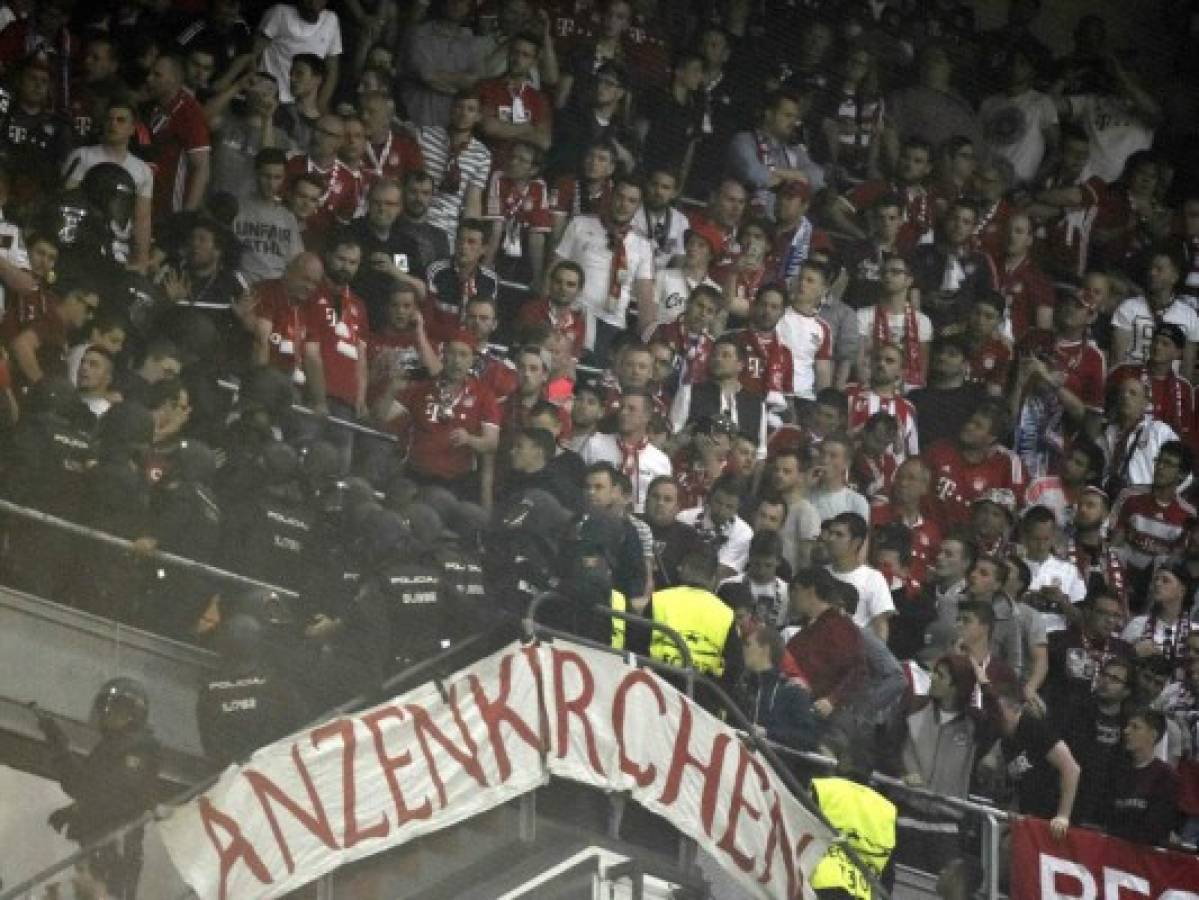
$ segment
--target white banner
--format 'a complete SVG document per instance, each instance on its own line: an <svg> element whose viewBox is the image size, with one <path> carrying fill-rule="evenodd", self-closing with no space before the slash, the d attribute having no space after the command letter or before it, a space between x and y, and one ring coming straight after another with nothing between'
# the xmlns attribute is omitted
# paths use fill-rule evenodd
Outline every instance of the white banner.
<svg viewBox="0 0 1199 900"><path fill-rule="evenodd" d="M430 684L367 711L333 721L258 751L244 766L229 768L212 788L159 823L162 838L183 879L202 900L268 898L284 895L333 869L467 819L546 783L551 775L632 794L634 799L696 840L751 891L771 900L813 897L805 881L832 835L793 798L764 761L746 749L735 733L652 673L628 665L619 658L560 641L535 648L514 644L443 681L446 697Z"/></svg>

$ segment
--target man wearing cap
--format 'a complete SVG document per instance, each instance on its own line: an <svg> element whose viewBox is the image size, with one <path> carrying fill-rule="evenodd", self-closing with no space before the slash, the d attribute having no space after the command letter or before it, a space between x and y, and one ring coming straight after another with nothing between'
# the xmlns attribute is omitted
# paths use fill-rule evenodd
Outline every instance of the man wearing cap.
<svg viewBox="0 0 1199 900"><path fill-rule="evenodd" d="M925 458L933 474L935 495L939 502L942 517L949 526L963 524L969 519L970 504L989 490L1005 489L1011 493L1014 507L1022 498L1026 480L1023 464L1012 452L999 443L1000 437L1008 433L1008 417L1002 405L988 400L975 410L967 420L954 440L941 440L928 449Z"/></svg>
<svg viewBox="0 0 1199 900"><path fill-rule="evenodd" d="M788 182L804 182L817 191L823 186L823 169L810 159L802 145L794 143L794 132L801 115L801 100L793 91L781 90L770 95L767 99L759 128L734 135L728 149L728 171L754 190L751 204L762 214L773 218L775 203L773 190Z"/></svg>
<svg viewBox="0 0 1199 900"><path fill-rule="evenodd" d="M648 240L632 231L632 221L641 203L641 186L636 180L622 177L615 180L610 210L605 215L578 215L569 222L555 251L555 262L566 259L573 260L584 269L585 281L581 295L581 304L588 316L588 347L600 365L608 363L613 339L627 327L630 307L635 303L639 323L655 322L653 279L653 246Z"/></svg>
<svg viewBox="0 0 1199 900"><path fill-rule="evenodd" d="M677 320L683 313L684 307L692 293L700 286L710 287L720 295L720 286L708 275L711 262L723 241L721 234L708 221L696 220L687 227L683 239L683 257L676 268L658 268L654 280L655 314L655 323L647 323L646 335L657 325L667 325Z"/></svg>
<svg viewBox="0 0 1199 900"><path fill-rule="evenodd" d="M1143 363L1124 363L1113 369L1108 379L1108 389L1113 388L1126 378L1136 378L1148 384L1151 396L1152 417L1170 426L1184 442L1193 442L1195 413L1193 386L1186 376L1177 372L1177 364L1184 356L1187 344L1186 334L1178 324L1161 321L1154 330L1147 361Z"/></svg>
<svg viewBox="0 0 1199 900"><path fill-rule="evenodd" d="M491 502L494 455L498 442L500 415L498 405L490 391L470 374L475 359L476 341L470 333L460 329L442 345L443 367L439 377L411 386L397 398L398 411L407 421L410 442L407 469L409 475L430 483L445 485L461 499L478 501L487 509Z"/></svg>

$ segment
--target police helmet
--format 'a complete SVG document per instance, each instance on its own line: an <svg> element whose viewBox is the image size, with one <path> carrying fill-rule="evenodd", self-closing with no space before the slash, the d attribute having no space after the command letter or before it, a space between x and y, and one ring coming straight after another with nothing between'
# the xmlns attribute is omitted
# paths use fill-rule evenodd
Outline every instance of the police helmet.
<svg viewBox="0 0 1199 900"><path fill-rule="evenodd" d="M381 508L373 508L360 524L361 546L364 562L369 566L378 565L396 558L412 537L411 524L398 514Z"/></svg>
<svg viewBox="0 0 1199 900"><path fill-rule="evenodd" d="M300 471L300 459L298 453L289 445L280 441L272 441L263 448L259 456L259 465L267 486L273 486L287 483L295 480Z"/></svg>
<svg viewBox="0 0 1199 900"><path fill-rule="evenodd" d="M294 608L292 599L269 588L255 587L233 596L230 603L231 616L242 614L250 615L263 625L275 628L284 628L294 626L298 620Z"/></svg>
<svg viewBox="0 0 1199 900"><path fill-rule="evenodd" d="M97 693L93 702L93 718L103 731L116 733L136 730L144 726L148 718L149 700L144 688L137 680L127 677L116 677L106 682Z"/></svg>
<svg viewBox="0 0 1199 900"><path fill-rule="evenodd" d="M257 655L263 641L264 629L262 621L256 616L248 612L237 612L222 621L216 636L216 644L222 655L229 659L250 659Z"/></svg>
<svg viewBox="0 0 1199 900"><path fill-rule="evenodd" d="M98 439L101 447L107 450L130 450L142 447L148 447L153 441L155 425L153 415L142 405L132 400L113 405L101 418L98 429Z"/></svg>
<svg viewBox="0 0 1199 900"><path fill-rule="evenodd" d="M211 482L217 470L217 461L215 452L204 442L188 438L180 443L176 456L176 470L180 481L196 484L207 484Z"/></svg>
<svg viewBox="0 0 1199 900"><path fill-rule="evenodd" d="M131 216L136 192L136 188L133 178L125 168L115 163L104 162L91 167L83 177L80 187L83 194L89 204L114 221L123 226Z"/></svg>

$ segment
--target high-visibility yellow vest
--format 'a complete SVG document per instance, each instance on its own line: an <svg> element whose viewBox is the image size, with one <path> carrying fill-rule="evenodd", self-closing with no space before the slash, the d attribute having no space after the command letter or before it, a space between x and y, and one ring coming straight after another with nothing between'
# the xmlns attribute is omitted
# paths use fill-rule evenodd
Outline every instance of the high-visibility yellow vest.
<svg viewBox="0 0 1199 900"><path fill-rule="evenodd" d="M877 874L882 872L895 845L897 810L895 805L871 788L843 778L812 778L811 785L818 798L820 808L830 824L842 834L861 860ZM872 888L863 873L851 862L840 845L832 845L811 875L810 884L813 889L842 888L860 900L871 900Z"/></svg>
<svg viewBox="0 0 1199 900"><path fill-rule="evenodd" d="M615 616L611 618L612 629L611 647L619 649L625 649L626 621ZM625 596L620 591L612 590L610 602L612 609L622 612L627 612L627 604Z"/></svg>
<svg viewBox="0 0 1199 900"><path fill-rule="evenodd" d="M652 597L653 619L677 631L687 643L696 671L720 677L724 670L723 650L734 621L734 611L715 595L700 588L681 586L655 592ZM650 656L665 663L682 666L683 660L675 643L661 631L655 630L651 636Z"/></svg>

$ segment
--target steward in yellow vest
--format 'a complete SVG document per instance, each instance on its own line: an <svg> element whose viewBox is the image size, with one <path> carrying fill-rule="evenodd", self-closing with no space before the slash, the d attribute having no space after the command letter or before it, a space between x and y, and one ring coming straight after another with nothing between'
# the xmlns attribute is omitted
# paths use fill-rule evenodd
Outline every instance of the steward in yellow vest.
<svg viewBox="0 0 1199 900"><path fill-rule="evenodd" d="M868 766L856 763L860 748L853 747L841 733L835 731L826 737L825 743L831 746L838 759L837 775L831 777L813 778L810 783L811 791L826 819L842 835L849 846L876 877L881 875L895 846L897 806L864 783L868 777ZM873 891L870 882L858 866L850 860L841 843L831 846L812 873L810 885L823 900L871 900Z"/></svg>
<svg viewBox="0 0 1199 900"><path fill-rule="evenodd" d="M705 546L693 550L684 557L679 568L680 586L655 592L641 610L633 609L637 614L668 626L680 634L686 643L696 670L730 685L735 683L744 665L741 642L735 627L733 610L712 592L717 572L717 559L715 551ZM634 651L673 665L683 666L682 656L676 645L665 633L634 624L623 634L614 630L613 646Z"/></svg>

